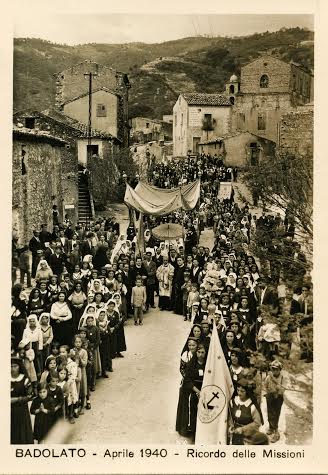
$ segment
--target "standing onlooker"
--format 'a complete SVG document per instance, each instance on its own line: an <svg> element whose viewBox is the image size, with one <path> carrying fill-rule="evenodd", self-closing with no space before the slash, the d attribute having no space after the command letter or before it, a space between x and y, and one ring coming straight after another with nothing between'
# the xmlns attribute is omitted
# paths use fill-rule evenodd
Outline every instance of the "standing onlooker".
<svg viewBox="0 0 328 475"><path fill-rule="evenodd" d="M285 390L284 383L285 385L284 378L287 379L282 373L282 364L278 360L274 360L270 365L271 370L265 380L264 386L265 390L265 395L267 403L268 420L269 424L269 429L267 432L268 435L272 435L271 442L275 442L279 440L280 436L278 430L279 419L283 402L284 400L283 395Z"/></svg>
<svg viewBox="0 0 328 475"><path fill-rule="evenodd" d="M29 248L32 253L32 276L34 279L35 275L38 262L38 251L42 250L43 247L39 237L39 232L35 230L34 232L33 230L33 236L30 241L29 244Z"/></svg>
<svg viewBox="0 0 328 475"><path fill-rule="evenodd" d="M150 251L146 251L146 258L143 263L145 268L147 272L147 282L146 286L147 300L146 305L147 309L148 309L150 305L152 308L155 308L154 296L155 292L156 280L156 265L154 261L152 260L152 256Z"/></svg>
<svg viewBox="0 0 328 475"><path fill-rule="evenodd" d="M143 313L147 298L146 291L145 287L142 284L142 280L139 276L136 280L136 286L132 287L131 301L131 305L134 310L134 324L137 325L143 325Z"/></svg>

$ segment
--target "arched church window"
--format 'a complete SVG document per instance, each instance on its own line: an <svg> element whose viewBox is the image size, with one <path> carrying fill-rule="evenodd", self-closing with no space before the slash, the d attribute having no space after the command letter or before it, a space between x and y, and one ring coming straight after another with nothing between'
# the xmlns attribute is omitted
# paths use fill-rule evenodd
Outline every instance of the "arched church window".
<svg viewBox="0 0 328 475"><path fill-rule="evenodd" d="M269 79L267 75L265 74L261 76L260 81L260 88L268 88L269 83Z"/></svg>

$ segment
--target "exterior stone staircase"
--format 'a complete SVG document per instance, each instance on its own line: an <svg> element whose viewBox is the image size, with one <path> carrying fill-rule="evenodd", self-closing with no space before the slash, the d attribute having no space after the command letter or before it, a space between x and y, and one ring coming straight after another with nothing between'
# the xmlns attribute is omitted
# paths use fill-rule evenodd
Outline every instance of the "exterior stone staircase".
<svg viewBox="0 0 328 475"><path fill-rule="evenodd" d="M79 172L78 179L78 217L80 223L90 223L93 219L93 215L91 205L91 199L89 190L87 182L87 177L82 173L84 172Z"/></svg>

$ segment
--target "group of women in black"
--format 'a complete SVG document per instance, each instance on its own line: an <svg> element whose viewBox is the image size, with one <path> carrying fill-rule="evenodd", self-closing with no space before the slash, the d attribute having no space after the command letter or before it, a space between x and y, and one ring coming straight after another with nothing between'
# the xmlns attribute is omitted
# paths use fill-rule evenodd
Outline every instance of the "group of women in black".
<svg viewBox="0 0 328 475"><path fill-rule="evenodd" d="M123 358L122 352L126 350L124 323L127 316L126 296L127 289L123 282L122 273L118 269L119 263L103 268L100 273L93 267L89 258L74 272L55 276L46 260L41 260L38 267L44 271L40 277L36 271L36 284L28 296L20 284L15 284L12 289L11 396L11 443L16 444L32 443L36 439L40 444L58 419L63 418L72 423L87 410L91 409L91 393L95 391L98 378L108 378L108 373L113 371L113 358ZM34 426L32 431L31 415L34 415ZM47 279L46 270L50 271Z"/></svg>

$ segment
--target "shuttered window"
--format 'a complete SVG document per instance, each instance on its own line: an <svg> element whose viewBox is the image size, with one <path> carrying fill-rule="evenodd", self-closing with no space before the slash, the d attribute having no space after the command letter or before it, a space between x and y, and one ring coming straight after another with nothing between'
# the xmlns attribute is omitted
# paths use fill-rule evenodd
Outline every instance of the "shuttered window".
<svg viewBox="0 0 328 475"><path fill-rule="evenodd" d="M106 117L107 115L107 110L106 105L102 104L97 104L97 117Z"/></svg>

